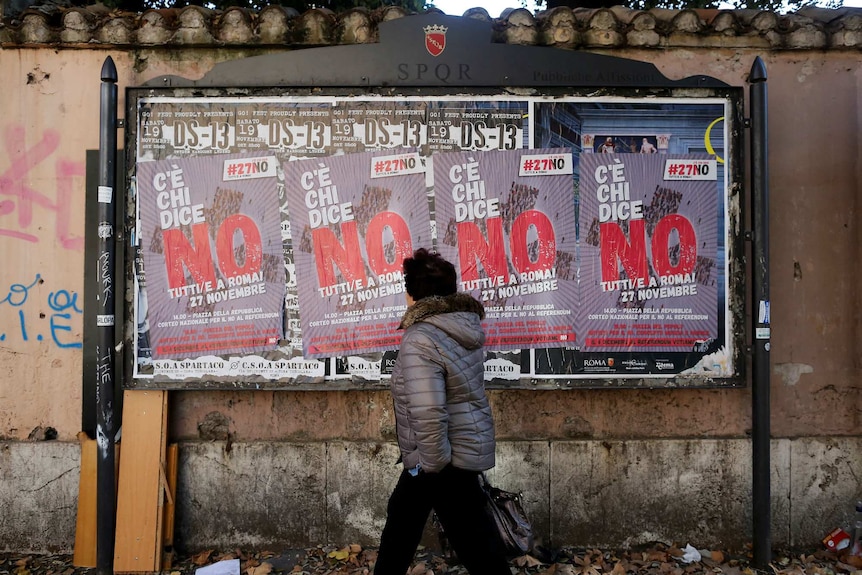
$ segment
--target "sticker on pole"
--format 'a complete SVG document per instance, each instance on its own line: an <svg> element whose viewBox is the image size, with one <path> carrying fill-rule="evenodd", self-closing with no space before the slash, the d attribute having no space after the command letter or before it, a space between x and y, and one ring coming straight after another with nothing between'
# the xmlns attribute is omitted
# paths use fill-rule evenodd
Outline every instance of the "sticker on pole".
<svg viewBox="0 0 862 575"><path fill-rule="evenodd" d="M98 195L97 193L99 203L111 203L113 200L113 187L107 186L98 186Z"/></svg>
<svg viewBox="0 0 862 575"><path fill-rule="evenodd" d="M561 154L539 154L523 155L520 160L519 171L519 176L558 175L569 175L573 174L573 168L572 155L569 153Z"/></svg>
<svg viewBox="0 0 862 575"><path fill-rule="evenodd" d="M276 169L278 162L275 156L264 156L266 157L230 159L225 160L223 174L223 181L232 181L245 179L249 179L273 177L277 175Z"/></svg>
<svg viewBox="0 0 862 575"><path fill-rule="evenodd" d="M717 180L717 161L713 159L670 159L665 161L664 180Z"/></svg>
<svg viewBox="0 0 862 575"><path fill-rule="evenodd" d="M759 301L758 318L758 323L763 324L770 324L770 301Z"/></svg>
<svg viewBox="0 0 862 575"><path fill-rule="evenodd" d="M425 160L416 152L411 153L400 154L389 156L376 156L371 161L371 171L370 176L372 179L392 176L425 173Z"/></svg>

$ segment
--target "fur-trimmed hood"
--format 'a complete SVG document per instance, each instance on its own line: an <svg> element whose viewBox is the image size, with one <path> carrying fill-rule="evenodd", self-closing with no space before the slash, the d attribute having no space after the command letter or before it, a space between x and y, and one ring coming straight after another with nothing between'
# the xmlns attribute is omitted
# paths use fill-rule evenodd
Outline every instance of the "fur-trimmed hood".
<svg viewBox="0 0 862 575"><path fill-rule="evenodd" d="M485 335L480 322L484 317L484 309L481 303L467 293L457 293L447 296L432 296L421 299L408 308L403 317L400 328L406 330L412 326L417 330L422 323L433 326L446 334L466 349L471 350L480 348L484 345Z"/></svg>
<svg viewBox="0 0 862 575"><path fill-rule="evenodd" d="M485 318L484 306L468 293L456 293L448 296L432 296L421 299L407 309L400 324L399 329L405 329L417 322L436 315L455 312L471 312L477 314L480 320Z"/></svg>

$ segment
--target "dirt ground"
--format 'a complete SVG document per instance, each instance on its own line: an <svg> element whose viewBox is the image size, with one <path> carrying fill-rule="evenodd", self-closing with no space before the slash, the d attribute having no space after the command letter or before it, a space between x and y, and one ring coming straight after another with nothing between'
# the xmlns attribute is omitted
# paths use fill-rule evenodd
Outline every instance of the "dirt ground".
<svg viewBox="0 0 862 575"><path fill-rule="evenodd" d="M752 567L750 556L744 553L735 555L717 550L699 550L700 558L689 549L656 544L643 549L616 552L593 549L562 549L553 551L538 549L534 555L513 559L511 563L513 575L694 575L705 574L722 575L862 575L862 558L841 556L824 550L807 553L788 554L776 553L772 563L765 570ZM365 575L372 573L377 550L352 545L343 548L327 547L281 551L206 550L194 555L174 557L161 572L167 575L205 575L214 568L223 574L248 575L338 575ZM98 569L74 566L72 555L36 555L0 552L0 575L97 575ZM456 559L436 551L420 549L407 575L466 575L466 570L458 564Z"/></svg>

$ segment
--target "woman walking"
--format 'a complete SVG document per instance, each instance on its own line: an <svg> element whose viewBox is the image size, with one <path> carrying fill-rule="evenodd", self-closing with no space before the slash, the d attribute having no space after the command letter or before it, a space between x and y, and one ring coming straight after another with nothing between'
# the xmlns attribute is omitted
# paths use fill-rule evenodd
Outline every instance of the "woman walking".
<svg viewBox="0 0 862 575"><path fill-rule="evenodd" d="M404 469L388 503L386 524L383 530L374 575L404 575L412 561L431 509L435 511L455 553L472 575L511 575L499 538L484 510L484 498L478 475L495 464L494 426L490 406L484 389L483 346L485 338L480 322L484 317L483 305L467 293L457 293L457 279L454 266L437 254L422 248L403 261L403 268L408 307L399 328L404 330L401 345L391 379L398 442Z"/></svg>

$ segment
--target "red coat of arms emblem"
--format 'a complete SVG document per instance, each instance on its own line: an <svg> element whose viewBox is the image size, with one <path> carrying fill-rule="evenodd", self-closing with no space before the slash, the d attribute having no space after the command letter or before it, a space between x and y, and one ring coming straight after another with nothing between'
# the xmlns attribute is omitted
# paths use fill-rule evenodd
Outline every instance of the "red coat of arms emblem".
<svg viewBox="0 0 862 575"><path fill-rule="evenodd" d="M441 55L446 46L446 37L447 27L440 25L429 25L424 28L425 36L425 47L430 54L435 57Z"/></svg>

